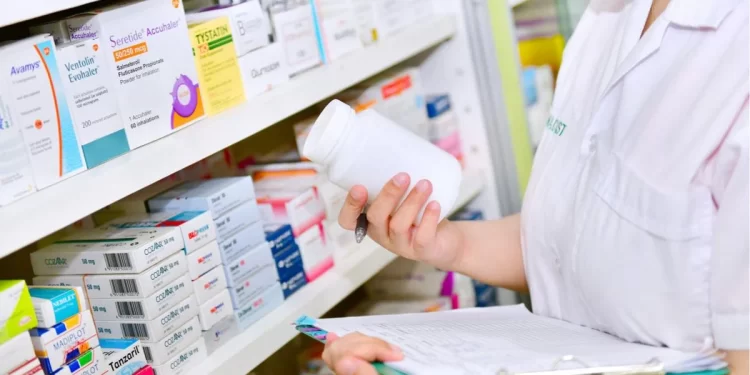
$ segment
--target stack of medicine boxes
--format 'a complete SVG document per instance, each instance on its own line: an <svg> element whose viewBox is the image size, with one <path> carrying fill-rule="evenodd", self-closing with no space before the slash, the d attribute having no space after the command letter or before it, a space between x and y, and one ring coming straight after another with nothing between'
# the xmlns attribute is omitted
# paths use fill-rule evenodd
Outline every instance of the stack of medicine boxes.
<svg viewBox="0 0 750 375"><path fill-rule="evenodd" d="M97 375L106 373L107 369L99 343L99 339L83 288L79 286L30 286L29 290L37 319L37 328L32 329L31 333L34 349L40 361L43 371L48 375L78 374Z"/></svg>
<svg viewBox="0 0 750 375"><path fill-rule="evenodd" d="M94 229L74 233L64 239L31 254L32 267L35 273L34 285L58 285L83 287L86 292L99 336L104 339L113 338L139 338L155 371L160 375L180 374L189 368L189 362L199 362L206 354L198 320L199 306L191 286L186 254L182 251L185 246L180 226L164 226L144 228L123 228L105 225Z"/></svg>
<svg viewBox="0 0 750 375"><path fill-rule="evenodd" d="M299 247L295 240L291 224L266 224L264 227L266 238L270 246L275 261L280 283L285 299L288 298L297 291L307 284L307 277L304 268L303 261Z"/></svg>
<svg viewBox="0 0 750 375"><path fill-rule="evenodd" d="M256 201L252 179L248 177L228 177L199 181L187 182L148 200L146 205L149 211L154 212L182 210L207 210L212 216L216 227L217 237L235 316L234 331L243 330L282 303L284 299L273 257L269 245L265 240L265 235ZM204 330L208 331L216 320L210 325L204 325Z"/></svg>
<svg viewBox="0 0 750 375"><path fill-rule="evenodd" d="M0 374L17 375L39 375L43 374L40 363L35 354L35 349L28 331L37 325L37 321L33 305L26 284L23 280L0 280Z"/></svg>

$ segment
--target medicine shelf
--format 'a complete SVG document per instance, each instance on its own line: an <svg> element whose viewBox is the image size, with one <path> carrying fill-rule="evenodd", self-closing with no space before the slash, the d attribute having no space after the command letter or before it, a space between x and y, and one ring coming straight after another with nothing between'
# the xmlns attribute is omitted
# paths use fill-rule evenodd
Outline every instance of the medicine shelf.
<svg viewBox="0 0 750 375"><path fill-rule="evenodd" d="M452 36L456 29L454 16L446 15L408 27L401 32L332 63L309 71L274 89L243 104L214 116L206 118L190 126L78 175L69 178L0 209L0 258L5 256L98 210L272 125L417 54L439 44ZM47 2L36 0L33 4Z"/></svg>
<svg viewBox="0 0 750 375"><path fill-rule="evenodd" d="M26 0L26 1L15 3L13 6L5 5L3 10L0 14L0 27L6 26L65 10L74 8L97 1L98 0Z"/></svg>
<svg viewBox="0 0 750 375"><path fill-rule="evenodd" d="M342 262L313 282L305 286L293 295L280 306L225 344L196 367L189 375L206 375L210 374L233 375L245 375L295 337L298 333L291 324L302 314L314 317L320 317L395 259L396 255L386 250L367 238L357 252L351 254ZM453 212L464 206L480 193L484 186L484 175L476 171L469 171L464 174L459 195Z"/></svg>

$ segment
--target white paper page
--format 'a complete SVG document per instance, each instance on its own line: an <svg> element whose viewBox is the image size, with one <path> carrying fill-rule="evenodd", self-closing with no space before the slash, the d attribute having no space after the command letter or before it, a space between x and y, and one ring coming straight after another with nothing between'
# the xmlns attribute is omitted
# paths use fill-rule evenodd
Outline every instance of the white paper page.
<svg viewBox="0 0 750 375"><path fill-rule="evenodd" d="M644 364L655 357L660 359L668 368L681 362L695 358L695 353L690 354L663 348L627 343L607 334L561 321L534 315L527 311L523 305L418 314L391 315L333 319L321 319L315 324L320 328L341 335L357 331L369 335L381 338L402 348L405 354L404 361L388 363L392 367L413 375L466 374L495 374L500 368L512 372L521 372L549 370L558 358L564 355L573 355L590 366L602 366Z"/></svg>

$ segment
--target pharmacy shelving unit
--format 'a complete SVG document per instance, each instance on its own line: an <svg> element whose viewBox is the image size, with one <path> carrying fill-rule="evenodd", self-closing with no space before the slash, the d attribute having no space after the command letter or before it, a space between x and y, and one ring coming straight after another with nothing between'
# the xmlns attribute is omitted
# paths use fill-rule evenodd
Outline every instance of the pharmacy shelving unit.
<svg viewBox="0 0 750 375"><path fill-rule="evenodd" d="M224 375L245 375L298 334L291 323L303 314L318 317L323 315L397 257L393 254L382 248L368 238L359 251L348 256L343 263L337 263L334 268L297 292L279 307L218 349L187 375L205 375L209 374ZM485 179L480 171L469 171L464 174L459 196L454 210L464 206L482 191Z"/></svg>
<svg viewBox="0 0 750 375"><path fill-rule="evenodd" d="M380 42L331 64L310 71L273 90L225 112L202 120L184 129L40 191L0 209L0 227L4 237L0 241L0 258L9 254L161 179L207 157L351 86L450 38L455 32L455 16L444 16L407 28L397 36Z"/></svg>

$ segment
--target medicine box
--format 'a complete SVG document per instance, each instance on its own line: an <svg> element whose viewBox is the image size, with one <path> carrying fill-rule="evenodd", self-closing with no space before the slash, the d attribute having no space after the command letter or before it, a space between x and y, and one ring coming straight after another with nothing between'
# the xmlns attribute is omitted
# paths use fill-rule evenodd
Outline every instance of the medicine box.
<svg viewBox="0 0 750 375"><path fill-rule="evenodd" d="M133 375L155 375L154 369L149 365L148 365L133 373Z"/></svg>
<svg viewBox="0 0 750 375"><path fill-rule="evenodd" d="M378 35L375 23L375 19L374 6L372 0L351 0L354 8L354 12L358 27L358 34L361 40L364 45L369 45L377 41Z"/></svg>
<svg viewBox="0 0 750 375"><path fill-rule="evenodd" d="M333 267L333 247L325 233L326 233L323 220L297 236L296 241L299 247L305 272L310 282L316 279L328 270Z"/></svg>
<svg viewBox="0 0 750 375"><path fill-rule="evenodd" d="M275 263L268 244L264 242L246 253L234 261L229 263L224 264L226 274L229 286L239 285L255 273L265 268L269 267L275 270Z"/></svg>
<svg viewBox="0 0 750 375"><path fill-rule="evenodd" d="M93 348L71 361L67 363L54 373L54 375L102 375L108 372L103 354L101 348L98 346Z"/></svg>
<svg viewBox="0 0 750 375"><path fill-rule="evenodd" d="M155 342L180 326L187 322L198 314L199 308L194 296L190 296L173 307L155 319L147 321L130 320L126 322L121 320L117 321L97 321L97 326L100 337L105 338L137 338L144 342Z"/></svg>
<svg viewBox="0 0 750 375"><path fill-rule="evenodd" d="M157 375L180 375L189 373L189 371L196 367L198 363L204 360L207 356L206 347L202 337L198 337L195 341L186 348L176 354L165 363L158 366L153 366L154 370Z"/></svg>
<svg viewBox="0 0 750 375"><path fill-rule="evenodd" d="M280 283L285 299L289 298L289 297L295 293L307 284L307 278L305 273L303 269L299 268L294 272L285 276L280 279Z"/></svg>
<svg viewBox="0 0 750 375"><path fill-rule="evenodd" d="M40 360L43 367L50 373L55 371L66 363L77 357L91 348L99 347L99 341L91 312L87 310L49 328L35 328L30 331L33 345L36 353Z"/></svg>
<svg viewBox="0 0 750 375"><path fill-rule="evenodd" d="M254 97L281 85L289 81L290 73L283 44L277 41L271 44L253 51L243 56L239 57L240 68L243 75L243 79L246 97L250 98Z"/></svg>
<svg viewBox="0 0 750 375"><path fill-rule="evenodd" d="M225 272L223 266L217 266L197 279L192 282L194 293L199 304L203 304L214 296L221 292L222 290L226 289L228 285Z"/></svg>
<svg viewBox="0 0 750 375"><path fill-rule="evenodd" d="M186 17L188 24L193 24L205 22L224 17L227 18L231 27L231 32L237 57L240 57L252 51L265 46L269 44L269 39L265 24L265 15L262 10L258 0L250 0L239 4L223 6L224 5L212 6L188 13Z"/></svg>
<svg viewBox="0 0 750 375"><path fill-rule="evenodd" d="M139 370L147 365L143 349L138 339L102 339L100 343L107 369L112 375L133 375Z"/></svg>
<svg viewBox="0 0 750 375"><path fill-rule="evenodd" d="M209 355L225 344L234 337L241 331L237 323L236 317L232 314L218 322L212 327L209 330L202 332L202 336L205 342L207 349Z"/></svg>
<svg viewBox="0 0 750 375"><path fill-rule="evenodd" d="M11 119L9 104L10 98L4 90L0 90L0 134L0 147L3 151L4 162L4 166L0 173L0 207L7 205L36 191L33 179L32 170L26 151L20 125Z"/></svg>
<svg viewBox="0 0 750 375"><path fill-rule="evenodd" d="M275 284L258 297L250 301L235 312L237 323L240 330L244 330L256 322L282 304L285 299L281 290L281 286L277 283Z"/></svg>
<svg viewBox="0 0 750 375"><path fill-rule="evenodd" d="M151 320L156 318L192 294L193 290L191 281L187 275L183 275L176 280L159 289L147 297L143 298L128 298L94 299L90 299L91 310L96 321L131 320Z"/></svg>
<svg viewBox="0 0 750 375"><path fill-rule="evenodd" d="M106 224L106 226L123 229L168 227L169 228L178 228L184 243L184 249L189 254L216 239L216 228L209 212L205 211L185 211L183 212L162 212L146 214L137 214L127 215L116 219Z"/></svg>
<svg viewBox="0 0 750 375"><path fill-rule="evenodd" d="M194 252L187 255L188 269L188 274L191 280L195 280L213 268L221 264L222 260L219 246L216 241L213 241Z"/></svg>
<svg viewBox="0 0 750 375"><path fill-rule="evenodd" d="M33 359L31 359L15 369L7 373L9 375L43 375L45 374L39 361L35 356Z"/></svg>
<svg viewBox="0 0 750 375"><path fill-rule="evenodd" d="M274 28L275 40L284 47L284 55L291 77L323 63L323 49L316 30L316 23L314 17L314 12L311 4L301 5L291 8L294 4L287 4L286 10L280 11L271 10L271 20Z"/></svg>
<svg viewBox="0 0 750 375"><path fill-rule="evenodd" d="M176 187L148 200L147 204L150 212L174 211L189 211L202 210L209 211L214 218L219 217L241 203L255 198L252 179L248 177L229 177L206 180L186 182Z"/></svg>
<svg viewBox="0 0 750 375"><path fill-rule="evenodd" d="M37 327L48 328L71 317L88 309L84 292L82 287L78 286L69 287L67 286L30 286L29 290L37 319Z"/></svg>
<svg viewBox="0 0 750 375"><path fill-rule="evenodd" d="M294 239L294 235L290 224L266 224L264 227L265 236L268 243L274 256L281 251L284 250L291 245L296 243Z"/></svg>
<svg viewBox="0 0 750 375"><path fill-rule="evenodd" d="M202 330L209 330L212 326L225 317L233 315L232 300L230 296L229 291L225 289L217 295L204 303L200 305L199 318Z"/></svg>
<svg viewBox="0 0 750 375"><path fill-rule="evenodd" d="M245 278L234 284L229 286L229 292L231 293L232 303L235 308L239 308L246 305L248 302L261 294L270 287L279 282L278 273L275 266L266 264L254 271Z"/></svg>
<svg viewBox="0 0 750 375"><path fill-rule="evenodd" d="M260 220L260 212L255 200L251 199L231 209L222 215L214 219L215 225L217 229L217 239L219 243L224 242L240 230Z"/></svg>
<svg viewBox="0 0 750 375"><path fill-rule="evenodd" d="M179 228L173 227L143 228L135 228L125 229L100 227L94 229L77 232L54 244L31 253L31 259L33 270L36 275L74 275L95 274L140 273L184 248L184 244Z"/></svg>
<svg viewBox="0 0 750 375"><path fill-rule="evenodd" d="M131 148L136 148L160 138L197 120L204 116L203 100L195 67L182 2L178 0L150 0L130 3L91 14L71 18L66 21L69 25L90 25L91 31L106 37L106 42L99 45L108 66L107 73L117 96L120 112Z"/></svg>
<svg viewBox="0 0 750 375"><path fill-rule="evenodd" d="M119 111L116 93L106 71L105 57L100 48L101 41L97 38L73 43L58 45L57 58L67 102L71 113L74 126L88 169L92 168L120 155L128 152L130 148Z"/></svg>
<svg viewBox="0 0 750 375"><path fill-rule="evenodd" d="M187 273L187 261L183 252L179 252L139 274L89 275L38 276L33 279L35 285L47 285L84 286L89 299L108 298L133 297L141 298L149 296L159 289Z"/></svg>
<svg viewBox="0 0 750 375"><path fill-rule="evenodd" d="M165 363L177 353L181 351L194 342L201 336L201 328L198 317L196 316L175 330L153 343L142 343L146 359L152 366L157 366Z"/></svg>
<svg viewBox="0 0 750 375"><path fill-rule="evenodd" d="M189 34L193 50L194 59L199 79L204 106L208 115L212 115L240 104L246 100L239 64L234 45L235 39L231 29L230 19L225 16L189 25Z"/></svg>
<svg viewBox="0 0 750 375"><path fill-rule="evenodd" d="M27 287L25 281L21 280L0 280L0 304L3 308L0 311L0 346L17 336L38 325L34 307Z"/></svg>
<svg viewBox="0 0 750 375"><path fill-rule="evenodd" d="M263 223L258 221L236 232L224 241L220 243L220 249L222 261L225 264L232 263L245 254L253 248L265 242L265 236L263 230Z"/></svg>
<svg viewBox="0 0 750 375"><path fill-rule="evenodd" d="M316 26L323 49L322 58L324 64L335 61L348 54L363 48L363 44L359 36L359 26L355 11L355 5L352 1L330 0L315 0L310 2L314 9L316 17Z"/></svg>
<svg viewBox="0 0 750 375"><path fill-rule="evenodd" d="M288 275L298 273L300 270L304 272L304 267L301 254L299 248L296 243L292 242L285 248L274 253L273 256L276 264L276 268L280 277L283 278Z"/></svg>
<svg viewBox="0 0 750 375"><path fill-rule="evenodd" d="M0 374L7 374L31 361L36 359L35 351L28 332L24 331L9 340L0 346L0 358L3 358L0 362Z"/></svg>
<svg viewBox="0 0 750 375"><path fill-rule="evenodd" d="M21 129L28 158L32 167L34 181L37 188L42 189L87 169L76 134L72 118L70 113L57 63L56 49L53 39L48 35L41 35L14 42L0 48L0 53L3 57L0 79L0 91L4 92L3 97L7 99L14 125Z"/></svg>

